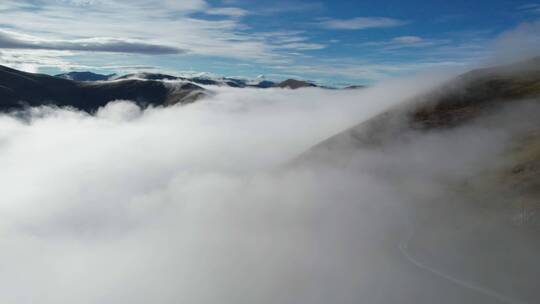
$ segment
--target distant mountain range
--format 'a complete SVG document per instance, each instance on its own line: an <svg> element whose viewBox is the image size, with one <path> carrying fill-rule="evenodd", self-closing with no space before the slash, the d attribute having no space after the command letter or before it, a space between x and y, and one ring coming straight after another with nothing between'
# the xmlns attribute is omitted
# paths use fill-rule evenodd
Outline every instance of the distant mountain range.
<svg viewBox="0 0 540 304"><path fill-rule="evenodd" d="M226 86L238 88L252 87L255 88L271 88L276 87L294 89L309 87L321 87L311 82L293 79L288 79L281 82L275 82L263 79L250 80L228 77L219 77L199 76L189 77L175 76L159 73L137 73L118 76L116 74L104 75L91 72L68 72L70 73L59 74L54 76L61 78L78 81L98 81L121 80L129 79L150 80L166 80L177 81L175 80L187 81L202 85L209 85ZM350 86L349 89L356 88L361 88L364 86Z"/></svg>
<svg viewBox="0 0 540 304"><path fill-rule="evenodd" d="M187 77L173 76L165 74L153 73L138 73L134 74L130 74L118 77L113 79L133 79L156 80L178 80L187 81L202 85L206 85L227 86L237 88L272 88L276 87L294 89L310 87L320 87L315 84L307 81L291 79L286 80L282 82L275 82L267 80L263 80L251 81L242 79L227 77L203 77L205 76Z"/></svg>
<svg viewBox="0 0 540 304"><path fill-rule="evenodd" d="M267 88L276 86L274 82L266 81L262 81L254 83L245 80L233 78L223 77L224 78L216 77L217 78L199 76L191 77L171 76L171 75L156 73L137 73L135 74L130 74L122 76L113 79L117 80L122 79L134 79L153 80L157 80L186 81L201 85L207 85L226 86L238 88L250 87L263 88Z"/></svg>
<svg viewBox="0 0 540 304"><path fill-rule="evenodd" d="M263 89L274 88L295 89L320 87L313 83L306 81L290 79L278 83L262 79L258 79L254 81L227 77L209 77L205 76L183 77L157 73L141 73L118 76L114 74L105 75L88 72L70 72L53 76L42 74L29 73L2 66L0 66L0 111L8 111L21 109L27 106L53 105L61 107L67 106L86 111L92 113L112 100L132 100L143 106L151 105L156 106L165 106L180 103L190 103L210 94L209 86L225 86L237 88L256 88Z"/></svg>

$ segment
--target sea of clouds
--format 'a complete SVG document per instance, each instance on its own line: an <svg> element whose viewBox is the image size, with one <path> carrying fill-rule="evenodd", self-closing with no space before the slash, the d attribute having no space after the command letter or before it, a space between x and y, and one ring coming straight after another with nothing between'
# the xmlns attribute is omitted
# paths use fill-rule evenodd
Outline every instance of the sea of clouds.
<svg viewBox="0 0 540 304"><path fill-rule="evenodd" d="M291 161L323 140L387 109L396 106L441 83L449 75L430 75L392 81L365 90L339 90L305 89L297 90L216 88L213 96L190 105L142 109L128 101L114 101L93 115L74 110L43 107L0 116L0 299L1 303L195 303L358 303L359 298L371 303L396 303L397 299L427 301L416 293L431 288L436 295L440 286L423 277L419 279L413 266L406 266L397 249L408 222L411 200L432 198L440 194L438 184L441 180L459 178L473 173L470 166L487 166L508 136L500 130L478 127L420 137L412 144L397 146L383 153L361 152L351 167L310 164L290 166ZM445 292L456 293L454 286Z"/></svg>

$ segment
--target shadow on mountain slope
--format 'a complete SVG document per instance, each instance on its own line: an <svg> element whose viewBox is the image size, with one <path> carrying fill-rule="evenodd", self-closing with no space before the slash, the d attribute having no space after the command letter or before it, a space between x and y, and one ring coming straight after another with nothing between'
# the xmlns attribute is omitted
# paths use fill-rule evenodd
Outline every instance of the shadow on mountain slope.
<svg viewBox="0 0 540 304"><path fill-rule="evenodd" d="M129 80L106 82L79 82L52 76L28 73L0 66L0 94L2 98L0 102L0 111L7 111L21 109L27 106L33 106L52 105L60 107L71 107L92 113L112 100L132 100L143 106L151 105L160 106L192 102L205 95L209 92L196 85L188 83L177 86L169 86L162 82L156 81Z"/></svg>

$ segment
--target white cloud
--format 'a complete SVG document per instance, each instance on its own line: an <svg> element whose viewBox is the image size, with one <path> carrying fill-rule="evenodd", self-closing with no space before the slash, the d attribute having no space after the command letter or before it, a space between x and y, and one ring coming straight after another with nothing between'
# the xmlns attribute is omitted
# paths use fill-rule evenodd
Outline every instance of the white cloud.
<svg viewBox="0 0 540 304"><path fill-rule="evenodd" d="M491 60L499 63L515 61L525 59L529 57L538 56L540 53L540 28L540 21L533 22L528 22L520 24L516 28L502 32L492 43L493 55Z"/></svg>
<svg viewBox="0 0 540 304"><path fill-rule="evenodd" d="M397 102L396 98L384 93L390 91L403 97L414 93L402 85L391 90L376 89L362 93L324 90L240 90L223 88L212 98L189 106L142 110L126 102L111 103L94 117L76 111L51 109L34 109L26 122L0 114L0 182L11 186L3 189L0 204L0 247L0 301L4 303L78 303L83 304L188 302L193 303L238 302L275 303L277 296L281 303L293 303L296 296L284 291L298 279L312 286L296 295L308 299L311 289L340 290L336 284L321 284L311 275L323 275L325 267L314 266L342 255L325 249L351 224L367 223L352 218L326 237L317 232L318 228L330 227L333 216L352 214L345 201L344 189L362 192L365 201L386 201L391 196L384 193L385 187L369 181L370 177L350 178L334 174L320 178L309 171L278 173L279 167L321 140ZM373 213L362 202L355 211L365 210L373 217ZM369 240L354 232L355 241ZM324 275L345 275L336 269ZM320 215L327 224L314 225ZM359 98L366 100L377 99L376 103L358 102ZM338 263L353 263L352 256ZM351 271L351 280L360 282ZM349 250L358 251L343 243Z"/></svg>
<svg viewBox="0 0 540 304"><path fill-rule="evenodd" d="M410 203L428 197L430 203L422 204L423 209L439 201L437 180L472 173L498 151L497 132L488 127L473 133L470 129L423 137L409 145L402 144L384 151L356 153L352 162L337 153L336 158L348 165L328 168L313 166L288 168L286 164L300 153L329 136L420 93L434 85L433 79L411 79L361 91L305 90L261 90L220 88L212 98L187 106L141 110L127 102L113 102L93 116L75 111L44 108L32 110L24 121L9 115L0 115L0 184L9 186L2 189L0 204L0 303L76 303L80 304L155 303L315 303L357 302L386 303L397 298L403 303L418 303L418 294L442 295L425 287L433 278L412 270L397 249L407 227ZM452 299L459 296L453 288L447 292ZM404 296L402 287L412 291Z"/></svg>
<svg viewBox="0 0 540 304"><path fill-rule="evenodd" d="M433 49L437 47L440 47L451 44L452 41L449 39L428 39L417 36L398 36L400 37L395 37L389 40L379 41L372 41L359 44L358 46L363 47L377 48L382 52L388 53L388 52L392 51L415 48Z"/></svg>
<svg viewBox="0 0 540 304"><path fill-rule="evenodd" d="M392 43L393 42L401 44L416 44L424 41L425 40L420 37L416 36L399 36L401 37L396 37L392 39Z"/></svg>
<svg viewBox="0 0 540 304"><path fill-rule="evenodd" d="M256 41L240 31L243 25L234 20L217 20L213 21L189 17L188 13L205 9L212 10L202 1L172 1L162 2L156 6L154 1L147 1L139 0L135 2L129 1L101 1L85 6L61 4L55 1L48 2L37 10L11 10L3 13L4 20L8 20L13 32L29 35L45 40L64 41L94 39L102 39L140 41L149 42L158 46L163 45L177 49L186 50L191 53L206 56L220 56L247 59L264 59L271 60L279 55L273 53L272 49L262 41ZM226 11L218 11L215 13L236 14L241 12L228 7Z"/></svg>
<svg viewBox="0 0 540 304"><path fill-rule="evenodd" d="M220 15L234 17L238 18L247 15L249 12L246 10L240 8L228 7L220 7L218 8L212 8L205 11L206 14L213 15Z"/></svg>
<svg viewBox="0 0 540 304"><path fill-rule="evenodd" d="M269 4L262 8L258 8L255 14L266 15L280 14L289 13L296 13L310 11L322 11L325 7L323 3L314 1L307 2L285 1L273 1L273 3Z"/></svg>
<svg viewBox="0 0 540 304"><path fill-rule="evenodd" d="M326 45L322 44L314 43L287 43L289 44L284 44L276 46L274 47L277 49L290 49L299 51L308 50L318 50L326 48Z"/></svg>
<svg viewBox="0 0 540 304"><path fill-rule="evenodd" d="M294 73L298 75L308 75L317 76L322 78L339 76L357 84L364 84L382 80L391 77L422 73L435 70L443 71L443 76L449 71L456 73L462 71L471 64L467 62L451 61L426 61L386 62L370 63L353 59L339 58L341 59L323 61L319 60L311 63L276 66L276 69L280 70L284 73L290 75ZM436 73L429 76L437 79ZM303 76L294 76L301 78Z"/></svg>
<svg viewBox="0 0 540 304"><path fill-rule="evenodd" d="M247 26L240 21L240 17L250 13L246 10L232 6L222 7L213 7L204 1L165 1L156 6L156 1L144 0L129 1L111 0L99 0L82 2L48 0L34 3L29 7L22 7L16 2L8 2L4 5L9 8L2 13L4 20L8 20L9 29L3 29L3 47L69 51L81 53L88 51L101 51L152 54L180 54L187 53L198 56L223 57L262 63L284 64L292 62L295 56L290 54L289 49L298 52L325 48L322 44L308 41L307 36L295 33L288 37L290 41L284 41L288 38L282 35L281 41L255 33L246 33ZM194 17L193 13L225 16L217 20L208 20ZM34 60L27 57L28 62Z"/></svg>
<svg viewBox="0 0 540 304"><path fill-rule="evenodd" d="M400 20L392 18L384 17L357 17L350 19L324 19L317 23L319 26L330 29L343 30L359 30L373 28L381 28L396 27L405 25L407 22Z"/></svg>
<svg viewBox="0 0 540 304"><path fill-rule="evenodd" d="M534 13L540 13L540 4L534 3L530 3L532 4L528 4L520 6L517 9L521 11L529 12Z"/></svg>
<svg viewBox="0 0 540 304"><path fill-rule="evenodd" d="M42 0L41 3L55 4L60 3L64 3L70 5L91 7L92 6L110 7L115 6L121 6L125 5L144 9L152 8L153 9L161 9L172 10L176 12L183 12L187 13L197 11L201 11L209 8L209 4L204 0L184 0L180 1L174 0L163 0L159 2L159 6L156 6L156 2L153 0L132 0L128 1L124 0Z"/></svg>
<svg viewBox="0 0 540 304"><path fill-rule="evenodd" d="M55 51L31 50L15 50L0 50L0 65L6 65L11 67L29 72L35 72L41 67L45 66L52 67L56 67L60 69L67 69L72 66L74 66L74 64L62 58L70 52L61 51L63 52Z"/></svg>
<svg viewBox="0 0 540 304"><path fill-rule="evenodd" d="M49 40L27 35L22 35L12 32L0 30L0 48L5 49L23 49L46 50L69 51L102 52L124 53L153 54L180 54L186 52L178 48L127 39L109 38L95 38L64 40Z"/></svg>
<svg viewBox="0 0 540 304"><path fill-rule="evenodd" d="M419 59L413 64L406 62L396 63L402 66L429 65L438 60L442 62L466 62L486 58L484 46L490 44L487 33L482 40L470 38L423 37L412 35L348 45L348 39L342 40L334 48L345 51L344 46L370 47L353 63L370 67L368 72L361 66L349 66L351 61L343 60L337 66L316 65L322 58L311 58L315 52L336 43L335 39L324 41L313 39L316 35L307 30L302 31L285 29L269 32L259 32L257 27L249 29L247 15L278 13L251 11L236 7L240 2L221 3L218 7L201 0L183 1L165 1L137 0L133 1L109 0L75 1L43 0L30 2L6 0L0 4L3 19L0 36L5 58L9 54L10 62L17 62L16 67L29 67L49 66L54 62L62 63L61 68L82 66L97 66L104 63L93 59L94 65L87 62L95 55L87 52L110 51L128 55L123 58L114 54L107 54L110 65L155 65L167 69L163 61L171 62L172 56L155 58L137 57L139 53L147 54L188 54L195 58L204 57L233 59L222 61L248 62L268 70L288 66L307 71L316 70L323 71L327 77L346 75L351 78L357 70L360 75L376 75L378 79L384 76L383 70L376 67L386 65L381 56L402 54L402 58L415 56ZM392 27L405 25L408 21L385 17L359 17L350 19L317 19L315 26L330 29L353 30ZM306 4L276 5L276 10L316 10L324 7L319 2ZM16 47L20 54L14 61L14 50L5 47ZM322 70L336 71L334 75ZM207 15L220 16L211 18Z"/></svg>

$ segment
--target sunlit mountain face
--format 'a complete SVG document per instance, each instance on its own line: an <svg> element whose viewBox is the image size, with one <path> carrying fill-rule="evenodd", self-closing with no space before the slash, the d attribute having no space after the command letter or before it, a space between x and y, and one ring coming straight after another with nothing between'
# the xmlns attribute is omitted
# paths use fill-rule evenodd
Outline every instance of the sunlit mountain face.
<svg viewBox="0 0 540 304"><path fill-rule="evenodd" d="M304 304L351 303L448 304L539 303L538 276L540 269L540 40L540 4L523 1L386 1L357 3L344 1L261 1L43 0L21 1L3 0L0 7L0 229L0 303L165 304L263 303Z"/></svg>

